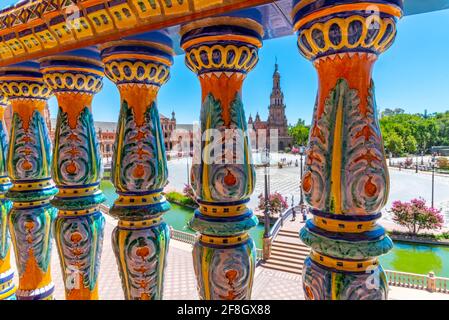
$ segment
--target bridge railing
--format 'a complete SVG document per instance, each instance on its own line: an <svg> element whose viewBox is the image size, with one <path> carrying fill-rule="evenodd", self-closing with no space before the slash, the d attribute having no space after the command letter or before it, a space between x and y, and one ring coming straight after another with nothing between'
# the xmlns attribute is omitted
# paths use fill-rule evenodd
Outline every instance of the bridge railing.
<svg viewBox="0 0 449 320"><path fill-rule="evenodd" d="M277 235L283 226L285 220L287 220L293 213L292 207L290 207L282 213L279 216L275 223L270 230L269 237L274 239Z"/></svg>
<svg viewBox="0 0 449 320"><path fill-rule="evenodd" d="M172 239L193 245L195 242L197 238L197 236L198 235L189 233L176 230L172 228L170 228L171 230L171 239Z"/></svg>
<svg viewBox="0 0 449 320"><path fill-rule="evenodd" d="M263 252L261 259L265 261L269 259L271 255L271 251L272 243L280 231L283 226L285 221L293 214L293 210L298 210L299 212L299 208L295 207L291 207L289 208L279 215L279 217L271 228L269 232L268 238L264 238L263 241L263 249L262 254Z"/></svg>
<svg viewBox="0 0 449 320"><path fill-rule="evenodd" d="M438 277L432 272L426 275L395 271L390 270L386 270L389 285L392 286L400 287L423 290L426 290L430 292L449 293L449 278Z"/></svg>

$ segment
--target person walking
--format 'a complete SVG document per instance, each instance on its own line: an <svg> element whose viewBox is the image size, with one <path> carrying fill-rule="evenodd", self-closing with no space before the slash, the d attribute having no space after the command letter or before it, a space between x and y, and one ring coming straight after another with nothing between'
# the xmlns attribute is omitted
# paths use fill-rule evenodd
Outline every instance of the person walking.
<svg viewBox="0 0 449 320"><path fill-rule="evenodd" d="M292 222L296 220L296 211L294 205L294 196L292 196L292 201L291 205L292 209L292 220L291 220Z"/></svg>
<svg viewBox="0 0 449 320"><path fill-rule="evenodd" d="M305 223L307 219L307 210L305 205L302 205L301 210L303 221Z"/></svg>

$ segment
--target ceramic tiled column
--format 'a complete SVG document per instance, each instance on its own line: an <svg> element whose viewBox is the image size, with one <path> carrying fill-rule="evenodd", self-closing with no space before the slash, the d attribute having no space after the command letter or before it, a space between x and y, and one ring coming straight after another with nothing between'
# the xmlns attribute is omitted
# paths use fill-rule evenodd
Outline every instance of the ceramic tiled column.
<svg viewBox="0 0 449 320"><path fill-rule="evenodd" d="M319 87L307 153L306 169L302 185L305 197L313 217L300 232L301 239L312 249L310 257L306 260L303 271L303 283L306 299L335 300L387 299L388 290L386 276L377 258L388 252L393 245L382 227L376 223L387 201L389 192L389 176L374 95L374 85L371 79L372 69L379 55L391 46L396 34L396 20L402 15L402 0L378 0L374 1L336 0L317 1L295 0L293 14L295 28L298 32L298 45L301 53L313 62L319 76Z"/></svg>
<svg viewBox="0 0 449 320"><path fill-rule="evenodd" d="M119 196L110 211L111 215L119 219L118 225L113 232L112 240L122 282L125 298L129 300L150 300L162 299L164 277L170 234L168 226L163 220L162 214L170 209L170 205L162 194L163 189L167 183L168 172L163 133L156 101L159 89L169 78L173 52L171 39L163 33L153 32L102 45L102 56L107 77L116 84L121 96L121 107L112 163L112 180Z"/></svg>
<svg viewBox="0 0 449 320"><path fill-rule="evenodd" d="M181 29L181 45L186 53L185 61L188 67L198 75L202 90L201 113L201 150L195 150L191 181L200 205L189 225L202 234L194 245L193 256L200 298L210 300L250 299L256 260L256 251L254 242L247 231L257 225L258 220L247 206L250 197L254 190L255 174L247 131L247 125L242 102L242 86L245 78L258 62L258 50L262 45L263 30L258 10L245 10L231 15L200 20L184 25Z"/></svg>
<svg viewBox="0 0 449 320"><path fill-rule="evenodd" d="M50 89L45 85L37 63L27 62L0 69L0 89L3 95L7 96L12 106L13 112L7 161L7 171L13 185L6 195L9 200L13 201L13 207L10 212L9 223L19 277L19 286L16 294L18 299L52 299L54 288L50 271L51 249L51 226L57 211L50 205L50 199L57 191L51 179L51 141L44 116L47 100L51 94Z"/></svg>
<svg viewBox="0 0 449 320"><path fill-rule="evenodd" d="M56 96L59 108L56 128L52 170L52 176L59 190L52 203L55 207L59 209L54 228L55 238L58 249L67 300L91 300L98 299L98 277L102 247L104 223L104 218L100 210L100 204L106 199L99 188L102 175L102 166L92 113L91 103L94 95L100 91L102 87L103 68L97 49L87 48L44 58L40 60L41 68L46 83Z"/></svg>
<svg viewBox="0 0 449 320"><path fill-rule="evenodd" d="M14 272L12 269L10 259L11 247L8 223L9 212L13 204L5 197L5 194L11 186L11 183L7 171L8 134L5 125L3 115L9 103L5 97L0 94L0 300L15 300L15 295L16 287L13 282Z"/></svg>

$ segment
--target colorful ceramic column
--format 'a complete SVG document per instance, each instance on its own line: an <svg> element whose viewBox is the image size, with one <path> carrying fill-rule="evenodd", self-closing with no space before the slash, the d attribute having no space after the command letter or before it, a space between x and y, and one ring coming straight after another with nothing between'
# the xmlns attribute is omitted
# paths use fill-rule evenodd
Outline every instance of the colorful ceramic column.
<svg viewBox="0 0 449 320"><path fill-rule="evenodd" d="M10 212L9 225L16 258L16 263L19 275L19 287L16 293L18 299L36 300L41 299L52 299L54 288L50 271L51 249L51 226L57 211L50 205L50 199L57 191L51 179L51 141L44 116L47 100L51 94L50 90L45 84L39 69L39 64L34 62L27 62L0 69L0 89L3 95L7 96L12 106L13 114L10 135L10 141L7 160L7 171L13 185L6 195L9 200L13 201L13 207Z"/></svg>
<svg viewBox="0 0 449 320"><path fill-rule="evenodd" d="M59 210L54 229L56 244L58 249L67 300L91 300L98 299L98 277L103 238L104 218L100 210L100 204L106 199L100 189L100 183L102 175L102 164L92 114L91 105L94 95L102 89L103 66L97 49L87 48L44 58L40 60L41 68L46 83L56 96L59 108L56 127L52 171L52 176L59 190L52 203Z"/></svg>
<svg viewBox="0 0 449 320"><path fill-rule="evenodd" d="M8 225L9 212L12 206L12 202L5 198L5 194L12 185L8 176L7 169L8 134L4 121L4 113L9 103L5 97L0 92L0 300L15 300L16 287L13 282L14 273L11 268L10 257L10 252L11 248L10 241L10 237Z"/></svg>
<svg viewBox="0 0 449 320"><path fill-rule="evenodd" d="M256 260L255 245L247 231L257 225L258 220L247 206L255 184L255 173L247 130L247 124L242 101L242 85L247 73L253 69L258 61L258 50L262 45L263 30L258 10L247 10L224 16L205 19L184 25L181 29L181 45L186 53L185 61L188 67L197 74L202 87L201 130L202 138L200 150L196 150L192 166L191 179L200 206L190 223L191 227L202 234L194 246L193 257L200 298L210 300L250 299Z"/></svg>
<svg viewBox="0 0 449 320"><path fill-rule="evenodd" d="M118 225L113 232L112 240L122 282L125 298L129 300L151 300L162 299L164 273L170 235L169 229L161 216L171 207L161 192L167 183L168 172L164 140L156 100L159 89L169 78L173 55L172 42L165 34L153 32L102 45L102 56L107 77L117 85L121 98L121 107L112 163L112 179L119 196L110 211L111 215L119 219Z"/></svg>
<svg viewBox="0 0 449 320"><path fill-rule="evenodd" d="M298 44L301 54L311 60L318 72L319 89L307 153L306 166L302 187L313 217L300 232L300 237L312 250L310 257L306 260L303 271L303 285L307 299L336 300L387 299L388 290L385 274L378 261L378 257L388 252L393 245L382 227L376 223L387 200L389 192L389 176L374 95L374 87L371 76L373 66L379 55L392 45L396 34L396 20L402 15L402 0L373 0L365 2L350 0L335 0L317 1L295 0L293 12L295 28L298 32Z"/></svg>

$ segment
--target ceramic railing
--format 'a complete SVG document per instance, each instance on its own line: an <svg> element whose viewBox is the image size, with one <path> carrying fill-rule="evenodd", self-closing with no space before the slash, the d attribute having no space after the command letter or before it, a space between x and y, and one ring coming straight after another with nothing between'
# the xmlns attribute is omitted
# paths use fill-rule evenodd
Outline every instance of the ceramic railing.
<svg viewBox="0 0 449 320"><path fill-rule="evenodd" d="M435 280L436 292L447 293L449 293L449 278L437 277L435 277Z"/></svg>
<svg viewBox="0 0 449 320"><path fill-rule="evenodd" d="M194 234L184 232L176 230L172 228L171 229L171 239L172 239L186 243L190 244L194 244L196 240L197 236Z"/></svg>
<svg viewBox="0 0 449 320"><path fill-rule="evenodd" d="M275 238L283 226L284 221L288 219L293 213L291 206L290 208L289 208L279 215L279 217L275 223L272 227L270 231L269 237L273 239ZM294 209L299 213L299 208L295 207Z"/></svg>
<svg viewBox="0 0 449 320"><path fill-rule="evenodd" d="M409 273L396 271L386 270L389 285L392 286L402 287L414 289L427 290L431 292L449 293L449 278L437 277L431 272L427 275Z"/></svg>

